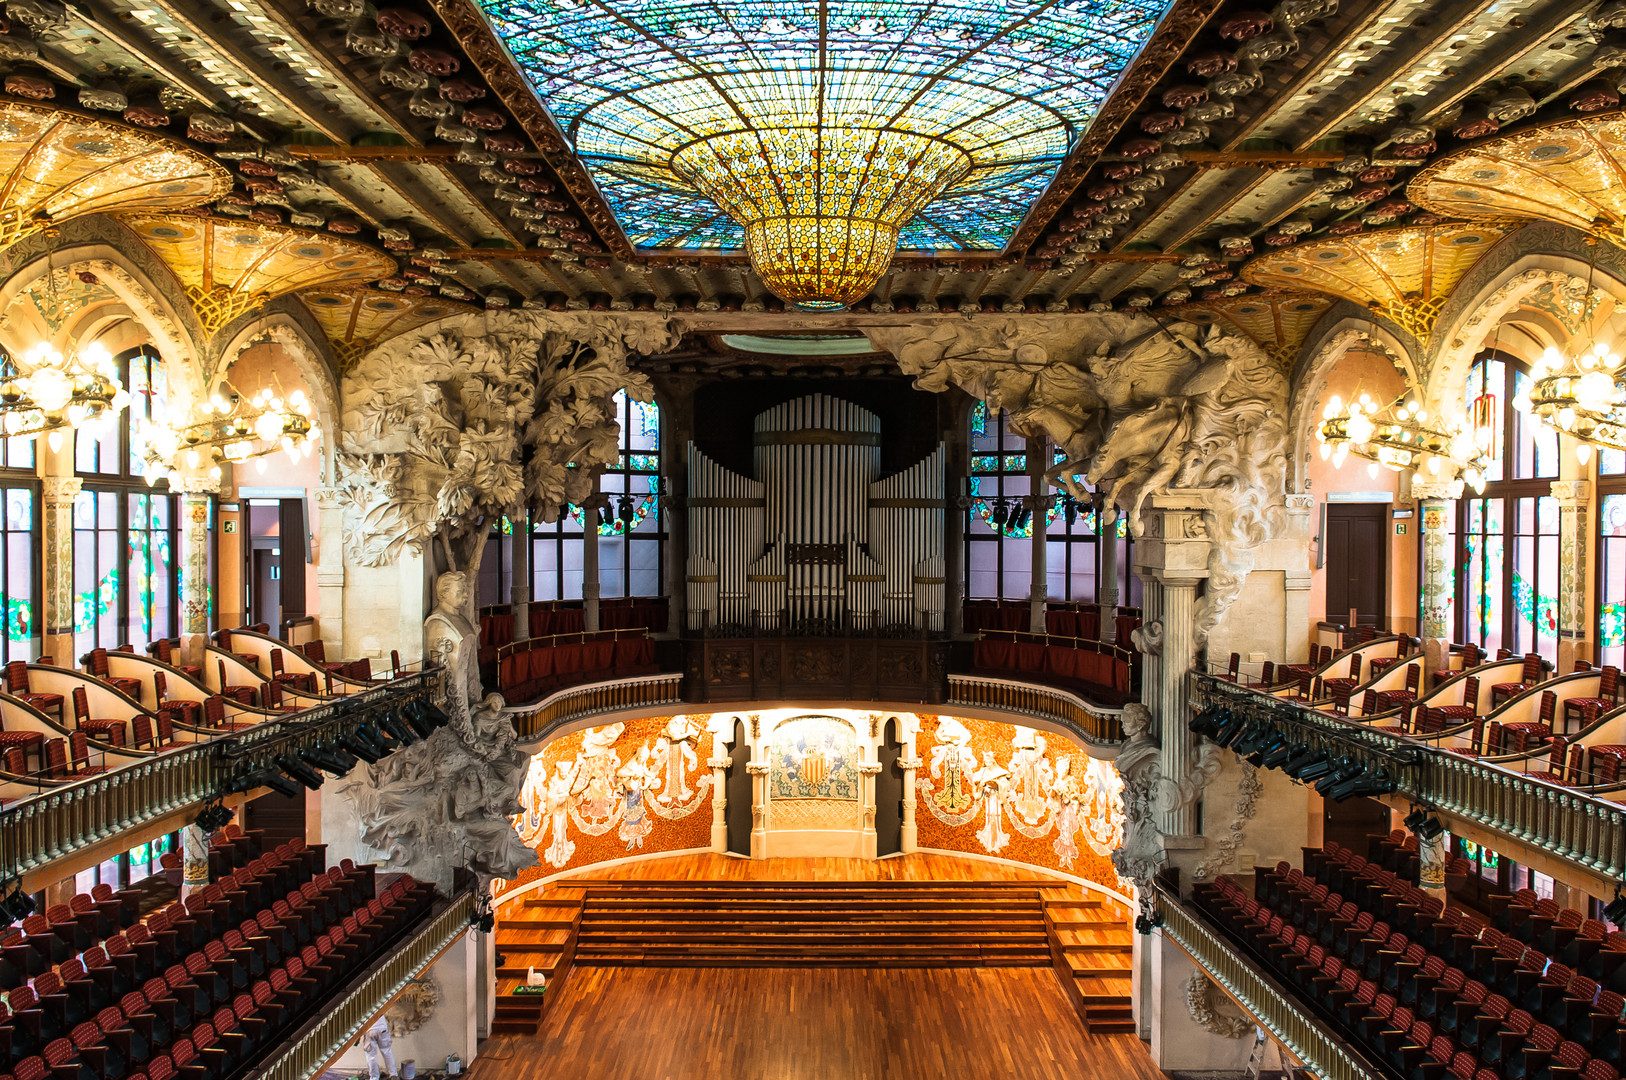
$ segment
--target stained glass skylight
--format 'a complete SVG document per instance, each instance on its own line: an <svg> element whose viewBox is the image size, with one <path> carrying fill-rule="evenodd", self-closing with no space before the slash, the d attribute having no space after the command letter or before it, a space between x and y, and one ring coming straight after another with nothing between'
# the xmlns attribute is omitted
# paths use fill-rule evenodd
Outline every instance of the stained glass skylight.
<svg viewBox="0 0 1626 1080"><path fill-rule="evenodd" d="M634 245L646 248L741 248L743 229L672 165L678 152L731 133L800 128L886 129L948 143L968 156L971 165L901 229L899 248L997 250L1004 245L1155 26L1167 0L831 0L804 2L693 0L480 0L486 16L573 145Z"/></svg>

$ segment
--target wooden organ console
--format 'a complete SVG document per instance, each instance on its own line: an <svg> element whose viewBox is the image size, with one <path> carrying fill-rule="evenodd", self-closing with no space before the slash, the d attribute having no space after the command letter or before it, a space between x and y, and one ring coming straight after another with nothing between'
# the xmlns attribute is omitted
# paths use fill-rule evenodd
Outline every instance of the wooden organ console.
<svg viewBox="0 0 1626 1080"><path fill-rule="evenodd" d="M889 477L880 477L882 435L878 416L864 408L825 394L812 394L766 409L753 419L753 479L715 464L691 442L688 448L688 499L689 554L686 571L688 629L815 636L942 631L945 602L944 560L945 448L941 442L925 459Z"/></svg>

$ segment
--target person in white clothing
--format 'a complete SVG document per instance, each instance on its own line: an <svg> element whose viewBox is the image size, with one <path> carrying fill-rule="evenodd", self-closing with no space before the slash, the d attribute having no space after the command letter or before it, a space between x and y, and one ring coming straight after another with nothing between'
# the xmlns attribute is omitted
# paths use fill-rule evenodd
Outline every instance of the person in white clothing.
<svg viewBox="0 0 1626 1080"><path fill-rule="evenodd" d="M398 1072L392 1049L392 1038L387 1021L382 1016L361 1035L360 1043L368 1062L368 1073L370 1080L380 1080L380 1057L385 1064L385 1076L397 1076Z"/></svg>

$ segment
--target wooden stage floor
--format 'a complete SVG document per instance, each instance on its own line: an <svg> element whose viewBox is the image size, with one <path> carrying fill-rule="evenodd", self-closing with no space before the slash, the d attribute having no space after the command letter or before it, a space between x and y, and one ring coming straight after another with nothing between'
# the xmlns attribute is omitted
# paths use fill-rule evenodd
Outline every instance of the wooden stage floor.
<svg viewBox="0 0 1626 1080"><path fill-rule="evenodd" d="M487 1041L468 1073L473 1080L714 1080L1164 1080L1134 1035L1088 1035L1053 969L1046 968L882 969L764 969L575 967L564 978L536 1036L498 1036ZM935 855L915 855L881 861L825 859L746 860L698 854L583 871L582 878L681 880L1036 880L1046 876L1035 870Z"/></svg>

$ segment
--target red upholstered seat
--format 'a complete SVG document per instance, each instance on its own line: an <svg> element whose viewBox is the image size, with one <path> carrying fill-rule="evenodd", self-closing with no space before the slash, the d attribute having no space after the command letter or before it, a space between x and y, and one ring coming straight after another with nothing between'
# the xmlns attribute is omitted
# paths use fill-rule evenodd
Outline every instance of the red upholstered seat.
<svg viewBox="0 0 1626 1080"><path fill-rule="evenodd" d="M1515 683L1501 683L1493 684L1491 690L1491 703L1493 708L1498 705L1535 685L1540 678L1542 666L1541 657L1537 654L1526 654L1524 660L1519 681Z"/></svg>
<svg viewBox="0 0 1626 1080"><path fill-rule="evenodd" d="M1566 699L1563 704L1564 726L1567 732L1572 718L1587 724L1589 713L1594 716L1616 708L1618 703L1620 671L1613 665L1602 668L1599 677L1600 683L1598 696L1594 697Z"/></svg>
<svg viewBox="0 0 1626 1080"><path fill-rule="evenodd" d="M5 668L5 684L7 692L23 700L33 707L43 712L54 714L60 721L65 700L63 695L55 693L36 693L31 691L27 663L21 660L9 662Z"/></svg>
<svg viewBox="0 0 1626 1080"><path fill-rule="evenodd" d="M72 691L76 728L86 734L118 746L127 746L127 723L125 719L96 718L92 717L86 689L82 687L77 687Z"/></svg>

